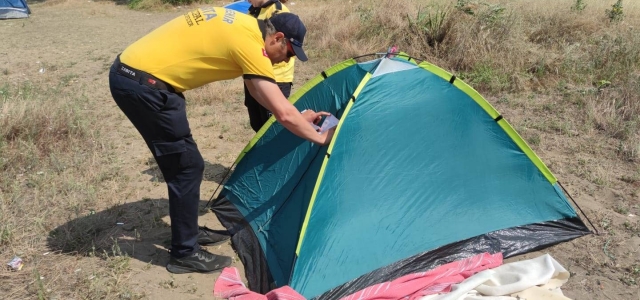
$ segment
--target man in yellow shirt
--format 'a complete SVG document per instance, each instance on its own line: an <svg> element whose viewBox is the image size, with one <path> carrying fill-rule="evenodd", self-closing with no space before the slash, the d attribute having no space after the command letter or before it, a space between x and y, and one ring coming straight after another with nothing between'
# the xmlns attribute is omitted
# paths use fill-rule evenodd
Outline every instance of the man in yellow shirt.
<svg viewBox="0 0 640 300"><path fill-rule="evenodd" d="M249 0L250 6L248 14L260 20L266 19L270 17L275 13L280 12L289 12L289 9L284 5L288 0ZM250 124L253 130L257 132L267 121L270 118L271 114L268 110L258 103L256 99L251 94L245 85L245 105L247 108ZM294 69L295 59L288 62L277 63L273 66L276 83L285 97L289 99L294 77Z"/></svg>
<svg viewBox="0 0 640 300"><path fill-rule="evenodd" d="M127 47L116 59L110 71L109 78L111 93L116 103L140 133L157 162L168 188L172 238L170 256L167 270L173 273L211 272L229 265L231 261L229 257L214 255L199 246L220 242L228 238L202 227L198 227L198 207L200 199L200 189L204 168L204 161L192 136L187 117L183 92L214 81L230 79L242 76L250 92L260 104L269 109L282 125L296 135L314 143L325 145L329 143L334 131L320 134L309 124L329 113L308 111L302 114L284 97L275 82L272 64L290 60L294 55L303 60L307 59L302 47L307 28L295 14L283 13L263 21L223 8L215 7L191 11L166 23Z"/></svg>

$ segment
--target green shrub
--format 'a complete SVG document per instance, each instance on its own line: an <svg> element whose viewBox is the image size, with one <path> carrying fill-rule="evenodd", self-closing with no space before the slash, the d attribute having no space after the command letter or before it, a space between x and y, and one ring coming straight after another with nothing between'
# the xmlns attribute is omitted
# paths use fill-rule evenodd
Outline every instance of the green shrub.
<svg viewBox="0 0 640 300"><path fill-rule="evenodd" d="M474 15L475 13L474 11L475 5L470 2L472 1L466 0L457 0L457 2L455 6L456 9L470 15Z"/></svg>
<svg viewBox="0 0 640 300"><path fill-rule="evenodd" d="M622 0L618 0L615 4L612 5L612 9L610 10L606 10L607 17L608 17L611 22L615 22L620 21L623 19L624 13L623 14Z"/></svg>
<svg viewBox="0 0 640 300"><path fill-rule="evenodd" d="M579 12L582 12L586 7L586 3L584 3L584 0L576 0L574 4L571 8L571 10Z"/></svg>
<svg viewBox="0 0 640 300"><path fill-rule="evenodd" d="M433 48L437 47L437 45L442 43L447 35L451 27L451 21L448 17L448 12L444 10L436 9L436 11L424 11L419 8L415 20L408 15L407 16L409 23L409 27L413 33L423 38L427 45Z"/></svg>

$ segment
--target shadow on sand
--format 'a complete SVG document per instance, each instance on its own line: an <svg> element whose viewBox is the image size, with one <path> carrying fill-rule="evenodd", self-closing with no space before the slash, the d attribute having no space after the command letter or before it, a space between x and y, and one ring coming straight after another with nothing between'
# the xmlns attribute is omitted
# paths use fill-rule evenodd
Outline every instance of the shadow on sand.
<svg viewBox="0 0 640 300"><path fill-rule="evenodd" d="M145 199L140 201L117 205L99 212L92 212L83 216L78 216L74 219L56 228L50 232L47 241L50 250L72 255L107 257L115 255L127 255L143 262L164 267L168 261L171 236L170 226L163 219L169 212L169 203L167 199ZM208 201L200 201L200 208L199 212L201 216L210 211L203 209Z"/></svg>
<svg viewBox="0 0 640 300"><path fill-rule="evenodd" d="M215 182L220 184L223 178L228 171L229 168L217 163L213 164L205 160L205 170L203 176L203 181L208 181ZM149 167L141 173L151 176L150 181L155 182L165 182L161 172L154 158L150 156L146 164Z"/></svg>

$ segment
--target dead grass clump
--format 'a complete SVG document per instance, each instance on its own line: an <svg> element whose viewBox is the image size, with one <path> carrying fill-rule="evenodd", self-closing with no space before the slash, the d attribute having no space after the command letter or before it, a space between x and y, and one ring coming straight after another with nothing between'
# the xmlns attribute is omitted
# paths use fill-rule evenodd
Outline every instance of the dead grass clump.
<svg viewBox="0 0 640 300"><path fill-rule="evenodd" d="M307 36L305 40L309 45L309 54L317 58L329 58L334 62L363 54L379 51L380 45L384 44L384 32L382 28L372 26L370 21L375 20L375 8L371 5L371 1L352 2L342 1L333 3L329 6L322 6L302 12L301 16L307 28Z"/></svg>
<svg viewBox="0 0 640 300"><path fill-rule="evenodd" d="M21 257L26 265L20 272L12 272L5 269L0 270L3 282L0 293L12 299L37 298L75 298L79 295L90 295L100 299L118 292L113 274L125 274L120 270L110 269L107 264L115 254L98 253L97 256L104 256L105 263L83 261L85 265L69 270L76 257L60 255L66 248L77 252L80 247L72 248L61 246L52 251L47 245L47 240L53 229L68 220L90 213L98 204L110 203L114 194L106 192L119 180L117 176L120 165L113 158L112 148L101 139L101 123L96 121L98 114L85 109L88 100L83 95L84 91L67 89L64 85L51 85L47 82L35 82L28 81L13 85L6 84L0 87L0 189L0 261L7 262L15 256ZM93 245L92 224L85 224L84 231L75 230L76 234L56 238L60 244L69 245L82 243L85 248ZM93 273L89 270L98 267Z"/></svg>
<svg viewBox="0 0 640 300"><path fill-rule="evenodd" d="M557 12L550 15L540 15L528 16L527 22L533 25L528 36L528 40L533 43L541 46L547 49L562 50L569 46L587 39L598 31L599 24L585 15L569 15L565 12Z"/></svg>
<svg viewBox="0 0 640 300"><path fill-rule="evenodd" d="M36 97L36 93L42 93L29 82L25 82L20 86L13 88L6 86L2 89L3 93L2 118L0 122L0 138L7 147L19 147L20 144L24 145L29 144L37 151L36 156L46 157L53 151L68 151L72 140L86 138L89 134L84 126L79 107L74 105L67 99L62 99L53 103L50 99L44 99ZM51 92L52 97L56 92Z"/></svg>
<svg viewBox="0 0 640 300"><path fill-rule="evenodd" d="M640 34L634 31L617 28L593 39L593 44L590 49L586 49L591 55L592 62L588 65L592 70L596 80L623 81L630 75L636 73L640 64Z"/></svg>
<svg viewBox="0 0 640 300"><path fill-rule="evenodd" d="M598 126L607 131L614 137L621 140L629 140L634 134L638 132L638 121L640 121L640 104L637 97L639 90L636 86L639 82L635 80L627 83L630 86L622 86L616 89L612 88L601 92L594 100L595 109L600 112L599 116L603 118L598 120Z"/></svg>
<svg viewBox="0 0 640 300"><path fill-rule="evenodd" d="M420 45L429 47L437 51L440 46L448 36L454 22L454 18L450 16L456 12L448 8L447 9L423 10L419 8L415 18L408 14L407 15L408 26L410 33L408 36L404 36L405 38L409 37L413 37L418 40Z"/></svg>
<svg viewBox="0 0 640 300"><path fill-rule="evenodd" d="M472 84L498 91L509 89L512 81L518 79L505 71L517 69L524 64L523 48L516 48L512 41L519 37L512 34L516 18L501 5L480 5L472 16L454 7L449 3L431 3L426 5L418 1L379 1L342 2L322 8L315 16L305 16L311 43L317 43L317 48L323 49L327 56L346 58L374 52L384 52L389 46L397 45L400 50L408 53L415 57L428 60L471 80ZM519 64L514 67L513 63Z"/></svg>
<svg viewBox="0 0 640 300"><path fill-rule="evenodd" d="M523 109L532 115L525 118L544 134L588 139L605 155L613 160L636 163L640 160L640 103L636 98L640 91L640 36L634 28L640 25L632 16L638 16L640 10L638 4L630 3L625 8L625 19L618 22L609 22L604 11L611 8L611 3L591 3L580 10L572 9L572 3L534 0L512 1L457 1L458 5L449 1L382 1L331 1L314 3L314 9L302 17L310 31L308 41L313 57L322 57L334 64L343 59L369 53L386 51L390 46L397 45L399 50L442 67L468 83L487 98L501 99L505 97L513 100L508 103L498 103L500 111ZM607 175L608 169L599 170L590 162L581 167L582 171L571 171L601 187L614 183L613 177ZM547 103L539 101L546 98L554 100ZM584 147L584 151L589 152L594 148Z"/></svg>
<svg viewBox="0 0 640 300"><path fill-rule="evenodd" d="M626 22L607 23L604 13L606 5L591 5L578 12L568 4L524 1L515 3L458 1L458 6L448 2L387 1L334 2L319 10L317 14L305 18L314 48L337 60L373 52L383 52L393 45L415 57L428 60L457 75L482 93L489 96L505 93L545 92L556 91L572 101L558 103L551 109L566 111L608 136L620 140L619 153L626 159L634 160L637 155L640 109L634 95L638 94L637 71L640 67L640 35Z"/></svg>
<svg viewBox="0 0 640 300"><path fill-rule="evenodd" d="M640 101L638 101L637 96L640 91L640 80L637 76L636 78L625 81L616 86L608 86L604 87L590 95L586 95L586 121L593 123L595 128L601 131L605 134L618 140L618 145L614 145L617 153L621 159L628 161L637 161L640 157Z"/></svg>
<svg viewBox="0 0 640 300"><path fill-rule="evenodd" d="M521 77L530 77L523 72L531 56L530 48L522 47L522 33L520 29L518 16L509 11L498 3L494 5L482 5L475 7L471 14L458 8L447 7L449 22L444 25L446 35L435 48L427 43L413 41L409 43L414 50L425 58L452 72L482 92L491 92L516 91L522 87L524 81Z"/></svg>
<svg viewBox="0 0 640 300"><path fill-rule="evenodd" d="M314 16L305 16L305 21L308 25L311 43L316 43L328 56L346 58L372 52L381 52L394 45L416 57L426 59L457 74L478 89L485 92L521 92L533 89L548 88L568 78L578 81L585 80L585 72L602 78L588 78L587 83L624 73L637 65L636 58L638 41L623 30L627 24L607 24L601 15L571 12L571 5L476 3L462 1L465 5L454 6L450 3L432 3L426 5L417 1L361 1L357 2L342 2L324 7Z"/></svg>

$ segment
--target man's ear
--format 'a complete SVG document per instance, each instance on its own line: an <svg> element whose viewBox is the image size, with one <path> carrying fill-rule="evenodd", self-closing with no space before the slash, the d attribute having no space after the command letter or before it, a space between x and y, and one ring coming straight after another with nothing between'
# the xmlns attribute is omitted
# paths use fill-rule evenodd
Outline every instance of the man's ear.
<svg viewBox="0 0 640 300"><path fill-rule="evenodd" d="M264 41L271 45L275 45L281 43L282 43L282 39L285 38L284 34L281 32L277 32L269 37Z"/></svg>
<svg viewBox="0 0 640 300"><path fill-rule="evenodd" d="M285 35L281 32L276 32L274 36L275 41L280 42L282 42L282 39L286 38L285 37Z"/></svg>

